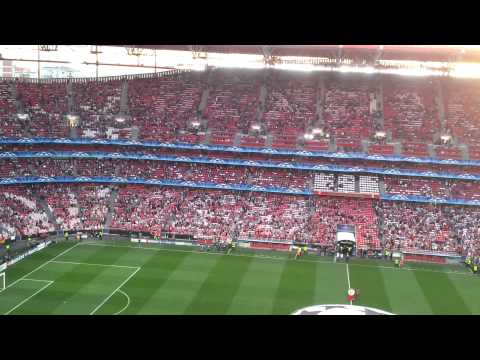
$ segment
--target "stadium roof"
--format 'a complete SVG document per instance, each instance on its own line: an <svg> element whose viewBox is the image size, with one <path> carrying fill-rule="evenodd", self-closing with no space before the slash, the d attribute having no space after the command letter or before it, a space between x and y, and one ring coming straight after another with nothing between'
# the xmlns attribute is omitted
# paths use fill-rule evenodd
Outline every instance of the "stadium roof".
<svg viewBox="0 0 480 360"><path fill-rule="evenodd" d="M124 45L132 47L154 49L191 51L195 48L202 51L221 53L264 54L265 50L269 51L273 56L298 56L321 57L335 57L341 52L345 56L350 56L354 57L363 56L373 56L378 55L381 59L388 60L400 60L433 61L445 62L449 61L480 62L480 46L462 45L193 45Z"/></svg>

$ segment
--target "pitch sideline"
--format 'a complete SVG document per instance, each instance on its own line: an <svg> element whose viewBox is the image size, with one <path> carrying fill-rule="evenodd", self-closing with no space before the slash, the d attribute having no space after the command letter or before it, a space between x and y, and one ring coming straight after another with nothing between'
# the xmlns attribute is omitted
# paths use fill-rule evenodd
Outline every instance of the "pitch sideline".
<svg viewBox="0 0 480 360"><path fill-rule="evenodd" d="M226 255L223 253L214 253L197 251L193 250L173 249L168 249L149 247L121 245L109 244L102 244L90 242L85 242L80 245L112 247L125 248L148 250L174 252L183 252L210 255ZM458 272L454 271L444 271L416 268L400 268L384 266L377 266L362 264L350 264L351 266L358 267L363 267L383 269L398 271L419 271L459 275L472 276L471 273ZM263 255L230 254L229 256L249 257L278 260L317 263L341 265L345 263L332 263L331 261L313 260L298 259L296 260L287 258L283 258Z"/></svg>

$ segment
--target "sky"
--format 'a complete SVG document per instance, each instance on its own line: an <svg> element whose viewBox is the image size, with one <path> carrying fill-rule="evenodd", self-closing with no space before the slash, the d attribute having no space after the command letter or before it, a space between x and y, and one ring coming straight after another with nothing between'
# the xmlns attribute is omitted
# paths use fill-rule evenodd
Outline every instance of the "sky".
<svg viewBox="0 0 480 360"><path fill-rule="evenodd" d="M154 66L157 66L156 72L166 71L160 67L171 67L183 69L203 70L206 65L220 67L264 68L262 55L231 54L209 53L207 59L194 59L191 52L187 51L155 50L145 49L140 57L129 55L125 47L99 46L98 62L102 63L130 65L140 65L144 67L134 67L103 65L98 67L98 76L114 76L132 74L151 73L155 72ZM96 47L89 45L58 45L58 51L46 52L40 52L40 60L60 60L70 62L66 64L40 63L40 70L41 77L53 76L60 77L95 77L97 70L95 64L84 64L96 62L97 55L91 52ZM3 58L11 58L33 60L38 60L38 45L0 45L0 53ZM414 76L441 75L438 70L432 70L431 67L439 67L446 64L435 63L403 62L403 68L395 73ZM456 63L452 69L449 76L460 77L480 78L480 64L472 63ZM318 67L308 64L283 64L275 66L280 69L297 70L306 72L318 70ZM14 65L26 69L33 78L38 76L38 64L34 62L16 61ZM375 69L367 67L361 69L347 66L343 66L339 71L346 72L361 72L372 73L379 71ZM429 47L450 47L455 48L480 49L480 45L429 45ZM67 68L66 72L57 72L53 75L53 67L60 67ZM414 45L422 48L426 45ZM392 72L392 70L383 70L383 72ZM332 69L321 69L326 72Z"/></svg>

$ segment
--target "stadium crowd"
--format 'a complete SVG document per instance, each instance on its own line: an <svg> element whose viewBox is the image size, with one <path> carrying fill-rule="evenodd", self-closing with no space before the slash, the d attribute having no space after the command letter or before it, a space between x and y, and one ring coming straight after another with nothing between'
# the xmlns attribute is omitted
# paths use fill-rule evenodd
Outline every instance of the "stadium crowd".
<svg viewBox="0 0 480 360"><path fill-rule="evenodd" d="M150 233L159 236L164 232L186 235L205 240L225 240L229 238L285 243L294 241L316 244L327 247L334 247L337 225L355 225L358 249L416 249L464 254L474 258L480 255L480 210L475 207L444 205L438 206L401 202L393 202L370 199L356 199L275 194L250 192L127 185L121 186L112 207L110 228L134 232ZM0 233L3 239L18 235L26 236L61 229L71 231L103 228L106 223L112 191L112 187L93 185L50 185L30 186L5 186L0 197ZM44 205L53 216L48 218Z"/></svg>
<svg viewBox="0 0 480 360"><path fill-rule="evenodd" d="M268 187L278 187L302 190L312 189L321 191L358 192L380 192L379 182L383 180L386 194L426 196L437 199L449 199L480 200L480 184L476 181L393 176L374 176L322 173L304 170L236 166L179 162L155 161L151 160L85 159L17 158L11 159L0 159L0 178L35 176L56 177L60 176L117 177L147 179L158 179L216 183L217 184L241 184Z"/></svg>
<svg viewBox="0 0 480 360"><path fill-rule="evenodd" d="M427 144L434 144L434 135L441 129L439 105L435 98L436 86L431 79L405 79L388 75L372 78L359 75L341 76L329 74L321 82L317 76L294 77L274 70L268 77L264 71L227 71L218 69L205 72L187 72L170 75L127 79L72 82L71 91L67 91L69 85L65 82L39 84L26 81L0 81L0 118L3 125L1 135L10 137L37 136L62 137L115 138L234 145L237 135L249 133L254 124L273 140L262 142L256 146L297 149L299 145L312 150L329 150L329 139L308 139L304 142L298 140L318 124L322 124L322 131L334 139L338 151L363 151L361 140L370 141L369 153L391 155L395 153L393 144L373 137L377 129L391 134L390 141L400 142L401 154L407 156L431 156ZM480 108L475 99L479 88L476 83L464 83L461 79L439 82L446 95L444 102L446 120L444 132L450 134L456 141L435 150L435 157L449 159L463 159L463 153L456 144L468 144L470 159L480 158L478 136L480 129L474 120ZM79 116L80 120L76 127L78 131L70 132L68 114ZM379 83L383 84L383 112L377 109ZM373 118L384 117L384 125L380 126ZM248 140L242 146L250 146Z"/></svg>
<svg viewBox="0 0 480 360"><path fill-rule="evenodd" d="M362 140L369 140L368 151L374 154L395 154L395 147L384 138L374 138L377 130L384 130L394 142L400 141L401 154L411 156L430 156L429 147L441 126L439 105L435 96L437 88L431 79L401 80L396 77L382 76L372 79L353 75L342 78L332 75L321 79L307 76L296 79L277 72L249 71L211 70L207 72L189 72L165 76L106 81L36 83L25 81L0 81L0 137L62 137L117 138L295 149L328 150L334 143L340 151L364 151ZM338 224L355 225L359 248L416 249L458 253L479 259L480 211L475 207L443 205L438 206L376 200L284 195L265 193L122 185L116 198L111 186L81 185L3 186L0 195L0 240L20 235L25 236L56 230L101 229L111 219L110 227L135 232L147 232L158 236L163 232L185 234L206 240L245 239L286 243L293 241L333 246ZM116 176L132 178L164 179L305 189L317 188L328 191L356 192L358 176L344 175L315 178L313 172L285 169L224 166L177 162L96 159L0 158L0 177L29 176ZM480 112L477 84L452 81L437 84L445 89L446 129L456 142L434 146L435 157L460 160L464 154L456 144L468 144L469 157L480 159L480 128L475 120ZM480 199L480 188L478 182L387 176L381 179L388 194L420 195L443 199ZM375 161L281 156L242 153L244 160L265 160L393 169L398 168L480 175L480 167L404 163L400 165ZM84 146L17 145L2 147L1 151L29 150L98 151L125 152L126 147L91 145ZM205 156L217 158L239 158L236 153L143 148L130 146L127 151L180 156ZM377 177L365 177L358 183L361 192L379 192L380 184ZM330 138L301 140L304 134L321 123ZM376 109L380 82L383 89L383 114ZM79 124L69 123L68 114L79 115ZM383 128L375 120L383 115Z"/></svg>

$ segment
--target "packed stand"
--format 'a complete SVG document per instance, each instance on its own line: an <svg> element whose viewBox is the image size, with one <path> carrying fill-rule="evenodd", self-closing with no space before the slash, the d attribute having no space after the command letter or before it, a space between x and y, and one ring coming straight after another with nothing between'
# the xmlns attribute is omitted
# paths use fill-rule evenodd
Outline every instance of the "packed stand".
<svg viewBox="0 0 480 360"><path fill-rule="evenodd" d="M30 159L19 159L13 158L11 159L0 159L0 178L19 177L24 177L33 176L36 174L31 169L30 165L34 165L30 161Z"/></svg>
<svg viewBox="0 0 480 360"><path fill-rule="evenodd" d="M283 136L288 135L293 139L304 134L309 126L315 122L316 110L316 100L317 94L316 83L314 79L282 79L279 73L273 73L271 79L267 85L267 91L268 93L265 104L266 108L263 117L263 121L269 133Z"/></svg>
<svg viewBox="0 0 480 360"><path fill-rule="evenodd" d="M104 227L108 210L108 203L111 193L111 188L108 186L87 185L76 188L76 193L77 203L80 211L79 212L83 230L100 230Z"/></svg>
<svg viewBox="0 0 480 360"><path fill-rule="evenodd" d="M120 101L122 85L122 81L118 80L112 81L91 81L83 83L74 83L73 87L75 111L80 117L80 122L79 129L81 137L96 138L111 138L118 127L124 127L125 124L120 125L116 120L115 116L119 114L120 110Z"/></svg>
<svg viewBox="0 0 480 360"><path fill-rule="evenodd" d="M212 79L209 88L210 90L207 105L202 114L208 121L208 126L214 133L221 132L235 134L238 130L247 134L252 124L256 123L257 109L259 103L260 93L260 78L256 72L250 74L246 73L217 70L212 74Z"/></svg>
<svg viewBox="0 0 480 360"><path fill-rule="evenodd" d="M444 87L446 110L447 129L460 143L464 143L475 147L480 145L480 127L478 124L478 120L480 113L480 103L479 99L480 93L480 87L477 80L455 79L457 80L447 80Z"/></svg>
<svg viewBox="0 0 480 360"><path fill-rule="evenodd" d="M239 229L239 239L246 239L269 240L283 242L293 241L304 242L310 242L309 224L311 209L311 200L307 197L302 197L290 195L264 194L250 194L246 200L244 196L242 205L244 209L243 217L238 221Z"/></svg>
<svg viewBox="0 0 480 360"><path fill-rule="evenodd" d="M76 230L81 228L80 212L77 198L71 186L66 185L61 186L49 184L44 186L38 186L35 190L39 197L45 201L51 212L56 220L59 227L61 229L69 231Z"/></svg>
<svg viewBox="0 0 480 360"><path fill-rule="evenodd" d="M436 198L451 198L449 182L440 180L396 177L385 177L385 191L390 194L426 196Z"/></svg>
<svg viewBox="0 0 480 360"><path fill-rule="evenodd" d="M16 100L11 92L11 88L15 84L11 82L0 82L0 136L11 137L23 137L23 129L21 120L18 119L16 115L17 112L16 107Z"/></svg>
<svg viewBox="0 0 480 360"><path fill-rule="evenodd" d="M478 252L479 247L480 223L480 209L476 207L448 206L435 206L431 204L425 205L416 203L396 202L381 202L377 208L378 213L383 223L383 237L385 247L391 249L415 249L466 254L470 252Z"/></svg>
<svg viewBox="0 0 480 360"><path fill-rule="evenodd" d="M62 138L69 137L69 125L65 117L68 112L68 104L67 85L63 83L37 84L25 82L17 82L16 87L19 100L23 106L24 112L30 117L27 121L29 135L37 137L57 137Z"/></svg>
<svg viewBox="0 0 480 360"><path fill-rule="evenodd" d="M360 140L369 138L373 130L373 117L370 108L371 97L374 91L371 84L365 81L352 79L348 80L343 81L329 81L326 89L324 103L323 116L326 126L326 132L335 138L337 147L343 148L346 151L361 151L361 144Z"/></svg>
<svg viewBox="0 0 480 360"><path fill-rule="evenodd" d="M392 137L397 140L407 140L414 143L433 143L433 135L440 127L440 120L434 97L434 87L430 79L412 80L405 80L398 77L384 77L384 84L383 89L384 97L383 101L384 105L384 128L392 132Z"/></svg>
<svg viewBox="0 0 480 360"><path fill-rule="evenodd" d="M234 234L236 225L243 210L239 204L239 200L242 195L233 192L147 187L129 185L120 189L114 208L114 214L111 227L134 232L145 232L160 236L162 232L194 236L200 239L206 239L225 240Z"/></svg>
<svg viewBox="0 0 480 360"><path fill-rule="evenodd" d="M50 222L45 212L37 202L32 192L32 188L19 186L7 186L1 188L0 197L0 241L12 238L10 237L36 235L54 230L54 226Z"/></svg>
<svg viewBox="0 0 480 360"><path fill-rule="evenodd" d="M355 226L356 239L358 248L363 249L367 248L374 249L380 248L380 242L378 234L378 221L377 216L374 210L374 200L368 199L354 199L338 198L320 197L315 199L314 204L314 212L310 220L311 231L310 231L312 242L333 247L335 243L338 225L351 225Z"/></svg>
<svg viewBox="0 0 480 360"><path fill-rule="evenodd" d="M140 139L145 140L172 142L180 141L179 137L183 137L183 141L196 142L200 141L197 135L203 133L205 129L199 118L198 109L201 99L203 90L206 86L203 74L191 73L185 73L165 77L130 80L128 84L129 104L129 110L132 117L132 125L140 127Z"/></svg>

